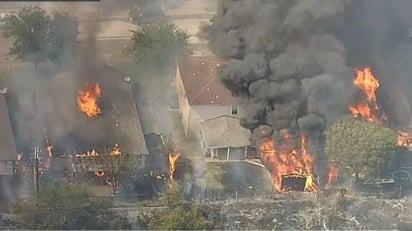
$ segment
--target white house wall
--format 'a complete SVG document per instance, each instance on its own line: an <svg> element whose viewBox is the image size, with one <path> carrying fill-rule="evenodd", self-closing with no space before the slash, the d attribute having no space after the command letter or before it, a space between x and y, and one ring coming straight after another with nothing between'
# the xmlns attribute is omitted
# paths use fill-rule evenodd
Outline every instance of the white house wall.
<svg viewBox="0 0 412 231"><path fill-rule="evenodd" d="M178 98L179 110L181 117L183 128L186 135L187 137L189 130L189 123L190 117L189 119L190 108L186 93L184 87L181 77L180 71L178 66L177 64L176 72L175 85L177 93Z"/></svg>

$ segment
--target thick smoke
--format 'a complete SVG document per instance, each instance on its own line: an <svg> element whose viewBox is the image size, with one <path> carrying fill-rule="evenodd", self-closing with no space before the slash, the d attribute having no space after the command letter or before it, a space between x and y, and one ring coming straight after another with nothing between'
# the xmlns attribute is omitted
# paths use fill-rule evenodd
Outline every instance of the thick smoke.
<svg viewBox="0 0 412 231"><path fill-rule="evenodd" d="M55 74L62 71L75 73L73 76L80 78L65 78L70 80L65 82L65 87L78 89L77 85L83 84L83 80L79 76L87 76L78 74L87 69L87 66L92 60L95 64L100 62L98 58L98 50L95 45L95 35L101 30L95 20L84 20L79 22L80 26L88 28L85 43L80 46L84 49L78 49L80 58L76 58L72 60L64 60L63 66L54 66L50 65L46 67L54 71L44 70L45 66L41 66L37 71L31 69L13 72L9 84L10 91L8 97L12 120L14 125L13 129L15 134L18 152L32 153L34 146L40 145L44 146L45 139L50 139L48 132L45 128L45 124L51 121L45 121L40 113L55 113L55 119L53 124L55 131L66 131L73 125L66 123L75 119L69 118L73 114L70 107L64 106L57 113L55 106L49 103L45 103L40 99L43 94L49 101L57 96L64 97L59 93L45 90L53 90L42 87L42 82L48 74L54 79L60 76ZM55 11L68 12L71 16L86 19L90 19L94 17L98 7L97 3L40 3L38 5L47 11L50 15ZM26 180L21 183L24 185L15 192L13 197L8 196L9 200L12 201L21 196L26 196L31 189L31 184ZM24 6L35 5L28 2L13 5L4 10L18 10ZM5 189L11 187L5 182L0 182ZM50 142L55 142L51 139Z"/></svg>
<svg viewBox="0 0 412 231"><path fill-rule="evenodd" d="M299 134L303 132L309 137L309 148L317 159L317 173L321 179L326 178L326 158L322 157L324 129L339 117L348 113L348 105L353 102L356 89L353 84L353 70L357 67L370 66L381 83L377 97L393 126L406 127L410 121L409 108L412 92L399 86L408 86L410 77L409 65L400 66L398 56L410 60L411 54L409 34L412 22L412 16L408 10L412 8L412 1L404 0L385 1L381 0L363 0L359 1L343 0L221 0L211 25L204 27L203 32L217 55L228 59L228 63L220 72L221 80L232 93L241 97L246 109L240 124L254 133L254 142L258 142L264 137L271 136L278 141L282 141L282 132L285 128L294 137L295 145L301 142ZM401 49L406 46L410 49Z"/></svg>
<svg viewBox="0 0 412 231"><path fill-rule="evenodd" d="M221 0L217 13L213 20L213 25L204 29L216 53L230 60L220 74L223 83L236 95L241 96L247 106L247 112L242 121L243 126L252 130L262 125L268 125L273 129L274 137L282 129L287 129L293 133L307 132L309 136L319 137L327 125L346 112L355 90L352 83L353 69L363 65L371 66L382 83L378 93L379 99L397 126L405 126L409 120L409 108L403 95L394 93L399 85L398 79L399 73L391 73L390 63L386 57L390 55L392 59L399 44L407 42L409 29L412 19L407 9L411 9L412 2L405 0L386 1L364 0L360 1L342 0L258 0L254 1L242 0Z"/></svg>

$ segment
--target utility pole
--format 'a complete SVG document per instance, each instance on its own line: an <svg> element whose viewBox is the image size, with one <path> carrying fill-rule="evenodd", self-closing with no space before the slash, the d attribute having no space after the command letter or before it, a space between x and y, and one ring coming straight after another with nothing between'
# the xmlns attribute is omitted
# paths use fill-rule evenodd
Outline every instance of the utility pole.
<svg viewBox="0 0 412 231"><path fill-rule="evenodd" d="M34 161L33 172L34 180L33 178L34 186L34 192L37 200L39 197L39 148L40 147L36 146L34 152Z"/></svg>

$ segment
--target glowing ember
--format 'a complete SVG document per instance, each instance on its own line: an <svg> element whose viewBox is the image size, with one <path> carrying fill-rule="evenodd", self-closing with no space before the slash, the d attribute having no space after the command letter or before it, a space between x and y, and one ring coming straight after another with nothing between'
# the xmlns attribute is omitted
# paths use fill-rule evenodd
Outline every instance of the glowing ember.
<svg viewBox="0 0 412 231"><path fill-rule="evenodd" d="M17 161L19 161L23 158L23 154L22 153L18 153L17 156Z"/></svg>
<svg viewBox="0 0 412 231"><path fill-rule="evenodd" d="M398 134L397 145L401 146L412 147L412 135L406 132L398 131Z"/></svg>
<svg viewBox="0 0 412 231"><path fill-rule="evenodd" d="M386 116L381 110L381 108L377 101L376 92L379 87L379 82L372 72L369 67L366 67L362 69L355 70L356 74L353 82L355 86L356 86L365 94L366 98L361 100L362 101L355 104L350 105L349 108L350 111L354 117L362 117L371 122L381 120L385 120Z"/></svg>
<svg viewBox="0 0 412 231"><path fill-rule="evenodd" d="M102 170L97 170L96 172L95 170L95 175L97 176L101 176L100 177L105 175L104 171Z"/></svg>
<svg viewBox="0 0 412 231"><path fill-rule="evenodd" d="M52 152L53 146L50 146L50 144L47 148L48 153L49 157L52 157Z"/></svg>
<svg viewBox="0 0 412 231"><path fill-rule="evenodd" d="M101 109L99 108L98 101L101 96L101 90L100 85L98 83L94 84L86 85L83 89L78 92L77 103L79 107L80 110L85 113L88 117L93 118L97 118L97 116L101 113Z"/></svg>
<svg viewBox="0 0 412 231"><path fill-rule="evenodd" d="M281 186L282 181L282 177L286 176L295 175L305 176L306 180L305 185L305 191L317 191L316 183L314 181L314 158L312 154L307 150L306 145L306 138L302 133L301 138L301 147L299 148L294 147L294 148L288 150L281 147L282 145L275 146L275 141L271 138L267 138L263 139L259 147L261 155L263 161L268 167L273 179L275 187L278 191L285 191ZM287 142L291 142L289 133L283 132L283 137Z"/></svg>
<svg viewBox="0 0 412 231"><path fill-rule="evenodd" d="M176 164L178 159L181 155L181 153L175 153L173 152L169 154L169 167L170 181L172 182L174 180L174 176L176 169Z"/></svg>
<svg viewBox="0 0 412 231"><path fill-rule="evenodd" d="M120 148L118 144L114 144L116 145L112 148L112 150L110 154L113 156L117 156L121 154Z"/></svg>
<svg viewBox="0 0 412 231"><path fill-rule="evenodd" d="M332 184L333 183L337 180L338 174L338 173L337 169L335 165L331 163L329 166L328 177L328 184Z"/></svg>
<svg viewBox="0 0 412 231"><path fill-rule="evenodd" d="M89 151L85 153L81 154L76 154L76 157L99 157L100 155L98 152L93 149L91 150L93 151Z"/></svg>

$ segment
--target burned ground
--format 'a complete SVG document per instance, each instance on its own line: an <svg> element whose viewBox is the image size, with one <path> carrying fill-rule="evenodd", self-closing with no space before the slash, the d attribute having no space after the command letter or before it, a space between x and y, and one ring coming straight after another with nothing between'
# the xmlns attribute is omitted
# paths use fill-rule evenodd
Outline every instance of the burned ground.
<svg viewBox="0 0 412 231"><path fill-rule="evenodd" d="M10 100L13 111L14 126L20 149L25 149L38 143L48 143L54 147L54 153L66 152L70 154L74 151L85 151L94 147L98 148L111 147L117 143L123 152L134 154L148 154L138 114L130 85L124 81L124 74L106 65L100 65L94 71L93 76L83 76L73 73L62 73L50 79L39 78L26 81L36 82L26 89L28 84L23 81L15 81L12 87L14 97ZM90 118L78 109L76 99L78 92L86 83L98 82L102 89L102 94L100 105L102 113L95 119Z"/></svg>

